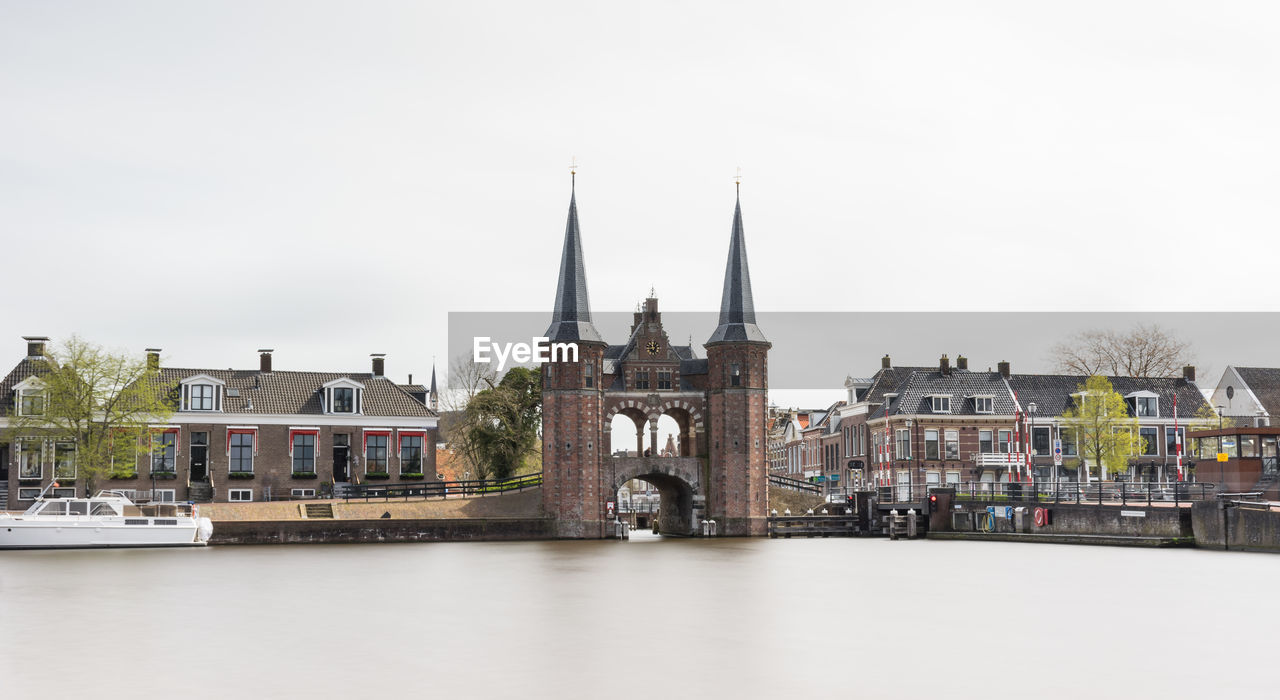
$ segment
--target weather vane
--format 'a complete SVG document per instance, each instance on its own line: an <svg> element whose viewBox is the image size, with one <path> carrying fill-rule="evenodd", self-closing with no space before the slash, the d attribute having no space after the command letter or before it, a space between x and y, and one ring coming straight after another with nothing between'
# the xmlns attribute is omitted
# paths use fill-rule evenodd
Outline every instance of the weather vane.
<svg viewBox="0 0 1280 700"><path fill-rule="evenodd" d="M571 156L571 163L569 167L571 174L571 181L576 184L576 172L578 165L576 160L576 156Z"/></svg>
<svg viewBox="0 0 1280 700"><path fill-rule="evenodd" d="M742 178L742 168L737 166L736 170L736 174L734 178L735 184L735 189L740 192L740 186Z"/></svg>

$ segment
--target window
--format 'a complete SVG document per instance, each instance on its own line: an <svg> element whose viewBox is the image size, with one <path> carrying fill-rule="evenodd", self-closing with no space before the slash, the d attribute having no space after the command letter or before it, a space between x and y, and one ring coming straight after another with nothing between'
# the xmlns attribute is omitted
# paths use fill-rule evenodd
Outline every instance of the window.
<svg viewBox="0 0 1280 700"><path fill-rule="evenodd" d="M152 435L152 472L165 473L174 473L176 461L176 444L178 433L174 432L165 432Z"/></svg>
<svg viewBox="0 0 1280 700"><path fill-rule="evenodd" d="M1240 451L1240 458L1258 458L1258 435L1239 435Z"/></svg>
<svg viewBox="0 0 1280 700"><path fill-rule="evenodd" d="M43 477L43 442L33 440L19 441L18 447L19 479L38 479Z"/></svg>
<svg viewBox="0 0 1280 700"><path fill-rule="evenodd" d="M910 434L909 429L897 429L896 433L897 437L896 444L896 459L911 459Z"/></svg>
<svg viewBox="0 0 1280 700"><path fill-rule="evenodd" d="M75 443L67 442L59 442L55 444L54 461L54 479L72 479L76 478L76 447Z"/></svg>
<svg viewBox="0 0 1280 700"><path fill-rule="evenodd" d="M301 473L311 474L315 472L315 451L316 435L312 433L294 433L292 443L292 470L294 474Z"/></svg>
<svg viewBox="0 0 1280 700"><path fill-rule="evenodd" d="M18 488L18 499L23 501L34 500L39 497L41 489L39 488Z"/></svg>
<svg viewBox="0 0 1280 700"><path fill-rule="evenodd" d="M946 481L946 485L949 487L958 487L960 483L961 473L958 471L947 471L945 475Z"/></svg>
<svg viewBox="0 0 1280 700"><path fill-rule="evenodd" d="M635 371L635 388L639 390L645 390L649 389L649 375L648 371Z"/></svg>
<svg viewBox="0 0 1280 700"><path fill-rule="evenodd" d="M587 387L594 387L594 364L588 360L583 366L584 386Z"/></svg>
<svg viewBox="0 0 1280 700"><path fill-rule="evenodd" d="M1140 427L1139 432L1139 436L1143 442L1139 454L1146 456L1154 456L1159 454L1158 429L1154 427Z"/></svg>
<svg viewBox="0 0 1280 700"><path fill-rule="evenodd" d="M993 452L993 434L992 430L987 429L979 431L979 452L983 454L988 454Z"/></svg>
<svg viewBox="0 0 1280 700"><path fill-rule="evenodd" d="M959 441L958 430L946 430L944 434L945 438L945 458L950 460L959 459Z"/></svg>
<svg viewBox="0 0 1280 700"><path fill-rule="evenodd" d="M1116 428L1112 427L1112 432L1117 436L1119 441L1132 440L1133 434L1131 428ZM1130 449L1128 453L1130 455L1135 455L1134 446L1130 441ZM1122 442L1119 444L1123 445L1125 443Z"/></svg>
<svg viewBox="0 0 1280 700"><path fill-rule="evenodd" d="M939 459L939 432L935 429L925 430L925 460L935 460Z"/></svg>
<svg viewBox="0 0 1280 700"><path fill-rule="evenodd" d="M1033 455L1037 455L1042 456L1051 454L1051 429L1047 426L1042 427L1038 426L1033 428L1032 433L1032 445Z"/></svg>
<svg viewBox="0 0 1280 700"><path fill-rule="evenodd" d="M253 493L252 489L230 489L228 493L228 500L231 502L253 502Z"/></svg>
<svg viewBox="0 0 1280 700"><path fill-rule="evenodd" d="M171 503L175 501L176 493L176 489L157 489L152 492L153 494L152 499L157 502L162 502Z"/></svg>
<svg viewBox="0 0 1280 700"><path fill-rule="evenodd" d="M388 435L371 435L366 435L366 473L383 473L387 472Z"/></svg>
<svg viewBox="0 0 1280 700"><path fill-rule="evenodd" d="M1157 397L1148 397L1140 396L1135 398L1136 417L1158 417L1158 401Z"/></svg>
<svg viewBox="0 0 1280 700"><path fill-rule="evenodd" d="M20 399L19 414L23 416L39 416L44 415L44 392L40 389L23 389L20 393Z"/></svg>
<svg viewBox="0 0 1280 700"><path fill-rule="evenodd" d="M121 514L113 504L102 502L93 504L90 514L96 516L118 516Z"/></svg>
<svg viewBox="0 0 1280 700"><path fill-rule="evenodd" d="M212 411L214 407L214 387L209 384L197 384L190 387L190 395L188 409L191 410Z"/></svg>
<svg viewBox="0 0 1280 700"><path fill-rule="evenodd" d="M422 459L423 435L400 435L400 470L402 474L419 474L423 473Z"/></svg>
<svg viewBox="0 0 1280 700"><path fill-rule="evenodd" d="M932 412L937 413L950 413L950 396L932 396L931 398Z"/></svg>
<svg viewBox="0 0 1280 700"><path fill-rule="evenodd" d="M941 482L941 474L937 471L928 471L926 474L926 488L936 488L940 486Z"/></svg>
<svg viewBox="0 0 1280 700"><path fill-rule="evenodd" d="M672 372L668 371L657 371L657 388L660 390L672 390Z"/></svg>
<svg viewBox="0 0 1280 700"><path fill-rule="evenodd" d="M354 399L355 389L347 387L336 387L332 389L332 413L354 413Z"/></svg>
<svg viewBox="0 0 1280 700"><path fill-rule="evenodd" d="M232 433L229 437L230 466L229 470L233 473L253 473L254 434L250 433Z"/></svg>
<svg viewBox="0 0 1280 700"><path fill-rule="evenodd" d="M1064 428L1059 430L1059 438L1062 444L1062 452L1064 456L1077 456L1077 444L1073 429Z"/></svg>
<svg viewBox="0 0 1280 700"><path fill-rule="evenodd" d="M731 363L730 368L730 386L741 386L741 366L737 363Z"/></svg>
<svg viewBox="0 0 1280 700"><path fill-rule="evenodd" d="M993 397L978 396L974 398L975 413L984 414L990 414L994 413L993 404Z"/></svg>
<svg viewBox="0 0 1280 700"><path fill-rule="evenodd" d="M313 498L315 495L315 489L311 488L295 488L291 490L291 496L297 498Z"/></svg>
<svg viewBox="0 0 1280 700"><path fill-rule="evenodd" d="M1007 429L1000 429L997 434L998 438L998 453L1009 453L1012 451L1011 430Z"/></svg>

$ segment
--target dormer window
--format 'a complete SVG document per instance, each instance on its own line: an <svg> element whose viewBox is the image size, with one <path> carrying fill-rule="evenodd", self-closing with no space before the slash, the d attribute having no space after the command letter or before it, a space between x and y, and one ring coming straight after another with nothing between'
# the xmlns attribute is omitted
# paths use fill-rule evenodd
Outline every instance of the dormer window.
<svg viewBox="0 0 1280 700"><path fill-rule="evenodd" d="M183 379L181 386L181 411L195 411L218 412L223 411L222 402L225 391L225 383L208 375L201 374Z"/></svg>
<svg viewBox="0 0 1280 700"><path fill-rule="evenodd" d="M35 377L30 377L14 386L14 398L18 416L44 416L46 409L46 395L44 382Z"/></svg>
<svg viewBox="0 0 1280 700"><path fill-rule="evenodd" d="M37 389L28 389L20 392L19 415L26 416L40 416L44 415L44 391Z"/></svg>
<svg viewBox="0 0 1280 700"><path fill-rule="evenodd" d="M929 397L931 402L931 411L934 413L951 413L951 408L950 401L951 397L948 395L936 395Z"/></svg>
<svg viewBox="0 0 1280 700"><path fill-rule="evenodd" d="M354 399L355 389L346 387L337 387L332 390L332 413L352 413L354 410Z"/></svg>
<svg viewBox="0 0 1280 700"><path fill-rule="evenodd" d="M1138 391L1127 395L1125 398L1128 404L1132 413L1135 417L1159 417L1158 402L1158 395L1153 392L1147 391Z"/></svg>
<svg viewBox="0 0 1280 700"><path fill-rule="evenodd" d="M982 414L990 414L994 413L993 403L994 403L993 397L989 396L973 396L975 413Z"/></svg>
<svg viewBox="0 0 1280 700"><path fill-rule="evenodd" d="M349 378L340 378L327 383L322 388L321 400L324 414L361 414L363 409L363 385Z"/></svg>

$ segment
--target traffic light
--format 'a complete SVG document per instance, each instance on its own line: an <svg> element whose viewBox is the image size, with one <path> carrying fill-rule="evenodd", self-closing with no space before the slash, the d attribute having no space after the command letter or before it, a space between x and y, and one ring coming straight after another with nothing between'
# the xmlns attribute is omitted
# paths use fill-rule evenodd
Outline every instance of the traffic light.
<svg viewBox="0 0 1280 700"><path fill-rule="evenodd" d="M930 494L928 500L928 512L930 515L934 513L936 509L937 505L937 494Z"/></svg>

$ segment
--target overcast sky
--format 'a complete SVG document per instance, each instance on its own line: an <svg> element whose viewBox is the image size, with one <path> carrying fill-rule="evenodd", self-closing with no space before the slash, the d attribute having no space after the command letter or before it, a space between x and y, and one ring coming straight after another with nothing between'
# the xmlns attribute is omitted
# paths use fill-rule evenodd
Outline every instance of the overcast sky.
<svg viewBox="0 0 1280 700"><path fill-rule="evenodd" d="M591 300L597 310L628 311L654 286L667 310L703 311L717 308L729 236L735 167L743 168L743 208L756 304L770 311L1001 310L1273 310L1280 180L1280 34L1275 3L1133 2L530 3L436 2L1 2L0 6L0 280L0 345L7 364L22 356L21 334L79 335L117 348L163 347L170 366L254 367L258 347L274 347L277 369L366 370L369 352L387 352L389 373L426 378L435 354L446 365L446 317L450 311L548 311L554 294L573 155ZM878 354L849 358L847 374L869 374L878 366ZM942 341L911 360L929 363L959 343Z"/></svg>

